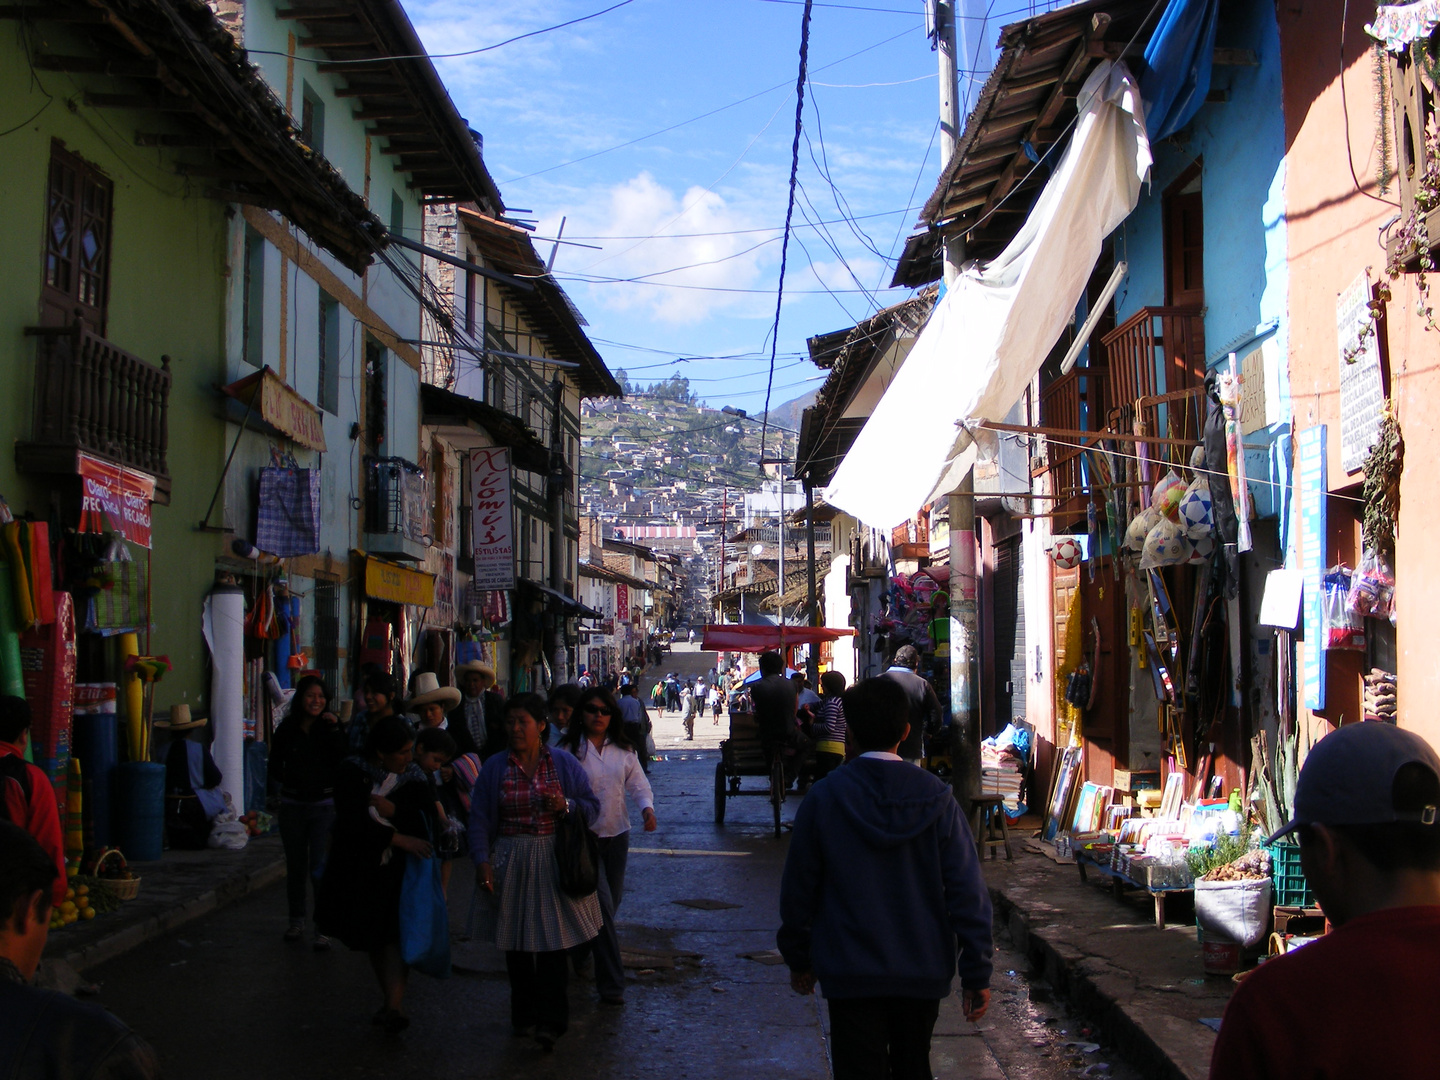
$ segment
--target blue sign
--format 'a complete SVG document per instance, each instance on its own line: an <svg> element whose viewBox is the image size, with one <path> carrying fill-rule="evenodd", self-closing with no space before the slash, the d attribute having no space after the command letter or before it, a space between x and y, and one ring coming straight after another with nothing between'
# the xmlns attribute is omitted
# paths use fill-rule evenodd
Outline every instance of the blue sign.
<svg viewBox="0 0 1440 1080"><path fill-rule="evenodd" d="M1326 700L1326 672L1322 610L1322 580L1326 567L1327 453L1325 424L1300 430L1295 440L1297 449L1301 544L1304 585L1303 601L1304 649L1303 677L1305 706L1312 711L1324 709Z"/></svg>

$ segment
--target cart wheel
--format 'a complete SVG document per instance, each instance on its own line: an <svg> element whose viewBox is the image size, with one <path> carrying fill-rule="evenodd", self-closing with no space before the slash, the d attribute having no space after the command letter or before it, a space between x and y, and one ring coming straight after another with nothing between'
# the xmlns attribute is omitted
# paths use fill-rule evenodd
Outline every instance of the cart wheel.
<svg viewBox="0 0 1440 1080"><path fill-rule="evenodd" d="M725 818L727 793L726 792L726 776L724 762L720 761L716 763L714 790L714 820L717 825L723 825Z"/></svg>
<svg viewBox="0 0 1440 1080"><path fill-rule="evenodd" d="M772 804L774 823L774 833L777 840L782 835L781 816L781 807L784 800L785 790L785 777L783 761L781 755L777 753L771 769L770 778L770 800Z"/></svg>

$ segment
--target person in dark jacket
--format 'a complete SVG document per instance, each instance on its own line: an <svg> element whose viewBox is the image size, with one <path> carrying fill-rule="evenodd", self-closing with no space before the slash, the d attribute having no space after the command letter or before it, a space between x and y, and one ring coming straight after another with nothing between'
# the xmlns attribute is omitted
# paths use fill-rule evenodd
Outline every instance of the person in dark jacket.
<svg viewBox="0 0 1440 1080"><path fill-rule="evenodd" d="M929 682L917 673L920 662L919 652L914 646L906 645L897 650L892 660L892 665L881 676L894 680L905 689L910 707L911 731L900 744L899 755L907 761L918 763L924 755L924 737L939 732L943 716L943 711L934 689Z"/></svg>
<svg viewBox="0 0 1440 1080"><path fill-rule="evenodd" d="M456 674L462 693L461 702L448 713L448 730L456 741L458 754L476 753L482 761L507 748L508 742L504 724L506 699L494 688L496 680L494 670L478 660L457 665Z"/></svg>
<svg viewBox="0 0 1440 1080"><path fill-rule="evenodd" d="M930 1080L929 1043L942 998L949 994L958 963L964 1015L976 1021L987 1011L992 964L991 901L982 877L973 837L947 784L901 760L896 751L909 729L905 689L883 676L860 681L843 698L848 730L863 753L815 784L799 807L781 884L778 948L791 971L792 988L808 995L818 982L830 1010L834 1080Z"/></svg>
<svg viewBox="0 0 1440 1080"><path fill-rule="evenodd" d="M57 871L53 861L26 830L8 822L0 822L0 1076L54 1080L149 1080L160 1075L154 1051L127 1026L98 1005L82 1002L56 991L41 990L30 985L48 938L52 890Z"/></svg>
<svg viewBox="0 0 1440 1080"><path fill-rule="evenodd" d="M433 854L429 837L435 835L433 786L413 762L414 734L408 723L394 716L380 719L369 729L367 755L345 759L337 770L334 793L336 812L331 845L316 903L316 928L354 950L367 952L385 1001L372 1022L393 1034L404 1030L410 1022L402 1010L409 969L401 957L399 909L406 854L427 860Z"/></svg>
<svg viewBox="0 0 1440 1080"><path fill-rule="evenodd" d="M329 693L320 677L309 674L298 681L287 718L274 730L268 761L269 782L279 788L278 824L285 852L289 924L283 938L288 942L299 941L303 935L308 881L318 891L334 819L334 788L336 771L348 753L348 738L329 708ZM316 952L330 948L329 940L317 931L312 942Z"/></svg>

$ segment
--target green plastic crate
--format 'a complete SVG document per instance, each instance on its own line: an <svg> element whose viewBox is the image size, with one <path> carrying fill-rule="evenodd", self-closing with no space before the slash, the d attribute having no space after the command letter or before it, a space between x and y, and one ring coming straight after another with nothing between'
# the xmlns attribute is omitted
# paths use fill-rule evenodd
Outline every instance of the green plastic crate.
<svg viewBox="0 0 1440 1080"><path fill-rule="evenodd" d="M1274 902L1275 906L1315 907L1315 901L1301 868L1299 846L1295 842L1283 839L1267 847L1272 859L1272 871Z"/></svg>

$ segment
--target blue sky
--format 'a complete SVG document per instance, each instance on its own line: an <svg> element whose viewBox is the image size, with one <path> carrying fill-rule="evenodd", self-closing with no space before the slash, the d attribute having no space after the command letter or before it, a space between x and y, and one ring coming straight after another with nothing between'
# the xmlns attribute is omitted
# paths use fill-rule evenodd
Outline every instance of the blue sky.
<svg viewBox="0 0 1440 1080"><path fill-rule="evenodd" d="M678 371L711 405L732 404L758 415L763 406L789 174L802 5L794 0L636 0L599 17L467 58L440 58L596 12L615 0L557 0L545 6L512 0L404 0L461 113L483 134L486 161L515 216L537 220L536 238L551 238L565 216L565 238L599 247L561 246L554 271L590 323L589 332L610 366L646 383ZM904 296L886 290L893 261L939 171L936 59L925 33L924 5L916 0L837 0L814 8L798 200L789 252L772 405L818 388L820 373L803 357L806 337L845 327ZM988 47L1003 23L1051 4L966 0Z"/></svg>

